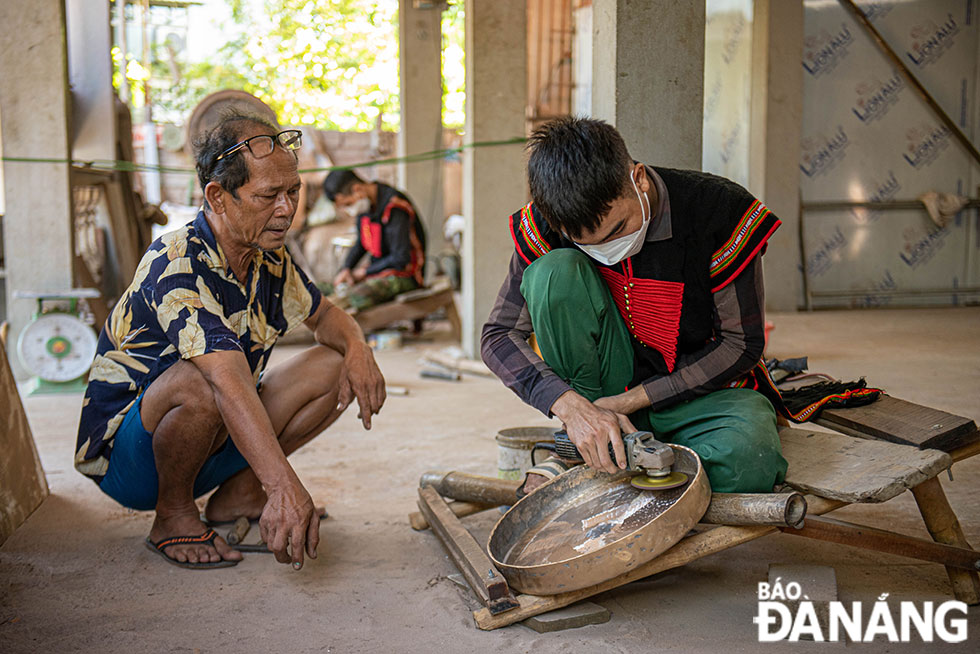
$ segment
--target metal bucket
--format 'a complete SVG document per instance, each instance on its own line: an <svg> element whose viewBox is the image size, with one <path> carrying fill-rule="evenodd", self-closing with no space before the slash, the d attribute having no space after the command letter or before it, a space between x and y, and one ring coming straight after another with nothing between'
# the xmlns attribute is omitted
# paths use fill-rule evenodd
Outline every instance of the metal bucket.
<svg viewBox="0 0 980 654"><path fill-rule="evenodd" d="M553 442L555 429L551 427L514 427L500 430L496 437L498 445L498 478L514 480L521 480L532 465L532 450L535 444L543 442Z"/></svg>
<svg viewBox="0 0 980 654"><path fill-rule="evenodd" d="M706 474L697 455L689 448L671 444L675 452L675 470L688 474L689 480L679 488L657 491L635 489L630 484L630 476L623 473L612 475L583 466L577 466L547 482L514 505L498 522L491 533L488 545L489 555L512 587L524 593L547 595L582 589L614 578L655 558L679 541L703 516L712 497Z"/></svg>

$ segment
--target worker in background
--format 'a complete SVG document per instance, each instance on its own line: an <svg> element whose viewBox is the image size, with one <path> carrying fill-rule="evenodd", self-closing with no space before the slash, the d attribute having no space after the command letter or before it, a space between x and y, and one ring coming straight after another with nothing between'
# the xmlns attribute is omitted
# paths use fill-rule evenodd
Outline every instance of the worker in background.
<svg viewBox="0 0 980 654"><path fill-rule="evenodd" d="M425 234L416 209L409 198L399 190L380 182L366 182L350 169L330 172L324 181L323 188L328 199L354 219L357 232L357 240L349 252L341 269L334 279L333 292L339 305L345 304L356 310L362 310L390 300L400 294L424 286ZM366 254L369 258L365 267L360 265Z"/></svg>
<svg viewBox="0 0 980 654"><path fill-rule="evenodd" d="M113 309L100 336L80 419L74 466L120 504L133 509L156 511L146 546L175 565L197 569L234 566L242 557L208 525L257 517L262 538L278 561L301 569L305 555L316 557L320 513L286 457L331 425L356 397L365 429L385 401L384 380L356 322L345 312L331 306L293 261L283 243L295 213L301 184L295 151L302 144L299 130L281 130L261 118L232 112L196 145L196 167L206 202L195 221L154 241L143 257L133 281ZM265 366L279 337L302 324L313 332L317 345L267 371ZM208 500L203 521L194 499L216 488Z"/></svg>
<svg viewBox="0 0 980 654"><path fill-rule="evenodd" d="M773 403L754 388L764 345L764 301L761 255L780 221L738 184L710 174L649 166L632 159L618 130L599 120L562 118L542 126L530 137L527 173L532 202L509 217L515 250L503 284L482 334L482 359L526 403L560 419L588 466L612 473L626 465L621 432L650 430L662 441L688 446L700 455L714 492L767 492L783 481L788 464L782 456ZM525 493L568 466L560 461L552 461L532 471L524 485ZM542 357L527 343L533 331ZM615 462L609 457L609 443L615 450Z"/></svg>

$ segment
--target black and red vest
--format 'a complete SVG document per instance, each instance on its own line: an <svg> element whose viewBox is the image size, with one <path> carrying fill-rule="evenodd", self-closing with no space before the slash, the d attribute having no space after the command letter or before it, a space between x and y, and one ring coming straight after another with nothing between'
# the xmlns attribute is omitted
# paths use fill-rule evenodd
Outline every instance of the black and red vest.
<svg viewBox="0 0 980 654"><path fill-rule="evenodd" d="M371 213L360 215L358 219L358 235L361 246L375 259L379 259L388 254L389 246L385 243L384 228L387 224L392 210L399 209L408 214L410 222L409 235L410 241L410 258L408 264L401 270L388 269L369 276L372 277L397 276L414 278L420 287L424 286L425 234L415 208L407 196L391 186L378 182L377 210Z"/></svg>
<svg viewBox="0 0 980 654"><path fill-rule="evenodd" d="M670 205L671 237L663 240L646 241L638 254L610 267L592 260L606 284L632 337L635 359L633 385L674 371L679 356L699 350L714 336L715 314L712 294L732 282L756 256L764 250L768 239L781 223L767 208L736 183L708 173L653 167L665 184ZM529 264L552 249L576 246L549 226L532 202L510 217L510 226L518 255Z"/></svg>

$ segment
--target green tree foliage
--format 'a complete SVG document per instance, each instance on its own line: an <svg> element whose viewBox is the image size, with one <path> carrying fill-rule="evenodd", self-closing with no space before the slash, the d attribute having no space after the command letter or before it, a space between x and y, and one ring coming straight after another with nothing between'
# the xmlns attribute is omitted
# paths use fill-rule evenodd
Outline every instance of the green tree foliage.
<svg viewBox="0 0 980 654"><path fill-rule="evenodd" d="M283 123L311 125L326 129L351 130L373 130L380 115L386 129L397 129L399 108L398 99L397 1L345 0L229 0L233 19L240 27L240 36L222 47L218 56L244 77L243 88L259 97L276 111Z"/></svg>
<svg viewBox="0 0 980 654"><path fill-rule="evenodd" d="M148 83L155 121L181 123L205 96L220 89L239 88L256 95L277 112L281 123L345 131L374 130L380 117L382 129L398 130L399 117L398 0L207 0L202 9L192 9L192 21L212 20L216 42L203 60L191 61L185 51L169 42L151 44L152 62L148 72L137 63L132 41L126 63L117 48L113 52L116 86L122 83L124 69L131 88L134 112L142 106L143 85ZM447 125L462 126L464 98L463 33L463 0L451 0L443 18L444 121ZM215 15L227 17L216 22Z"/></svg>

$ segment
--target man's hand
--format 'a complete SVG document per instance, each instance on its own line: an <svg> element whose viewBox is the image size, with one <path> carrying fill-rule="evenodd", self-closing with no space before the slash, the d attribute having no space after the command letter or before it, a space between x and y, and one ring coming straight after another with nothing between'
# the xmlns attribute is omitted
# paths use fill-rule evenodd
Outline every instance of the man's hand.
<svg viewBox="0 0 980 654"><path fill-rule="evenodd" d="M355 283L358 283L364 280L367 276L366 269L362 268L358 268L352 271L352 277Z"/></svg>
<svg viewBox="0 0 980 654"><path fill-rule="evenodd" d="M626 415L601 407L573 391L567 391L557 399L551 408L552 413L562 421L570 439L577 447L587 466L613 474L626 467L626 457L621 435L621 431L632 432L637 431ZM609 457L608 444L612 443L618 465Z"/></svg>
<svg viewBox="0 0 980 654"><path fill-rule="evenodd" d="M599 398L593 403L598 407L603 408L619 414L629 415L639 410L650 406L650 402L642 386L637 386L627 391L616 395Z"/></svg>
<svg viewBox="0 0 980 654"><path fill-rule="evenodd" d="M304 550L309 557L316 558L319 541L319 519L311 497L295 475L290 475L291 479L280 485L266 488L268 498L259 521L260 532L264 541L280 563L292 563L294 569L301 570L304 560Z"/></svg>
<svg viewBox="0 0 980 654"><path fill-rule="evenodd" d="M338 273L334 279L334 285L335 287L342 284L346 284L350 285L355 283L354 277L350 269L345 268Z"/></svg>
<svg viewBox="0 0 980 654"><path fill-rule="evenodd" d="M345 357L344 372L340 378L339 408L344 409L356 398L360 409L358 416L366 429L371 429L371 417L379 412L386 398L385 381L374 359L372 351L367 344L360 342L348 347Z"/></svg>

